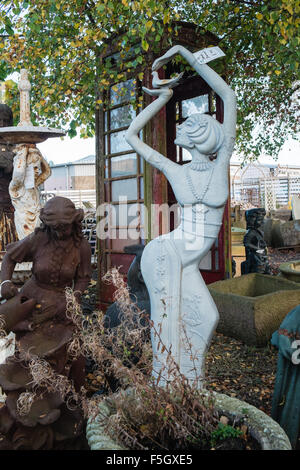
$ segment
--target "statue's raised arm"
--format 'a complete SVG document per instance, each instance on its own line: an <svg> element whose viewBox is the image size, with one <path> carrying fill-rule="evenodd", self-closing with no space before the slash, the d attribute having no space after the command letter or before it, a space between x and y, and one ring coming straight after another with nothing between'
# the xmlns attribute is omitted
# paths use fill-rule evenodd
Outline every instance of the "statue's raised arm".
<svg viewBox="0 0 300 470"><path fill-rule="evenodd" d="M153 63L153 90L144 89L145 93L159 97L149 105L134 119L127 132L126 139L136 152L152 165L161 170L165 175L181 208L181 222L172 232L161 235L148 243L144 250L141 261L141 270L149 293L151 306L151 319L156 330L161 332L159 339L152 331L153 375L163 382L172 378L172 371L166 371L167 357L160 349L160 344L164 344L168 352L172 347L172 353L182 373L197 386L202 386L204 374L204 359L219 317L217 309L203 280L199 268L200 263L209 252L218 236L228 195L228 169L235 139L236 113L236 101L234 92L217 73L207 65L200 63L195 55L182 46L175 46ZM191 115L176 127L176 138L174 143L191 154L191 160L182 165L177 164L151 148L139 139L139 132L159 111L170 99L173 93L171 88L177 83L180 77L168 80L159 80L157 70L176 55L180 53L224 102L224 119L222 124L210 115L197 113Z"/></svg>
<svg viewBox="0 0 300 470"><path fill-rule="evenodd" d="M236 99L234 91L230 87L217 73L206 64L201 64L197 59L194 54L184 47L180 45L174 46L161 57L154 61L152 68L154 72L167 63L179 53L197 72L216 93L223 100L224 106L224 119L223 126L225 135L235 139L236 121Z"/></svg>
<svg viewBox="0 0 300 470"><path fill-rule="evenodd" d="M146 161L163 172L168 174L168 170L169 170L178 166L177 164L168 159L145 143L139 138L139 133L142 128L159 112L162 107L166 105L173 95L172 87L176 86L182 74L174 79L166 80L159 80L157 72L153 72L153 80L152 85L158 89L148 89L143 86L143 90L148 94L152 96L158 96L158 99L154 101L149 105L140 113L137 116L132 122L125 136L126 140L138 154L142 156Z"/></svg>

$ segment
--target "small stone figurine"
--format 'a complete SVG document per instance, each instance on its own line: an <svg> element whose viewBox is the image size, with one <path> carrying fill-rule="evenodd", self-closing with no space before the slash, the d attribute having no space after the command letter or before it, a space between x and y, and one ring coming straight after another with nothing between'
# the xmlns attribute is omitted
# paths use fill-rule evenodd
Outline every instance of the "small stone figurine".
<svg viewBox="0 0 300 470"><path fill-rule="evenodd" d="M264 234L261 228L266 212L264 208L256 208L254 209L247 210L245 214L247 223L247 231L243 241L246 252L246 260L241 265L241 273L244 274L253 273L270 274L271 270L268 261L266 243L264 240Z"/></svg>
<svg viewBox="0 0 300 470"><path fill-rule="evenodd" d="M39 224L39 213L41 208L39 188L51 174L51 170L47 162L34 144L20 144L15 147L14 168L12 178L9 187L10 196L15 209L15 217L14 219L19 240L21 240L34 231Z"/></svg>

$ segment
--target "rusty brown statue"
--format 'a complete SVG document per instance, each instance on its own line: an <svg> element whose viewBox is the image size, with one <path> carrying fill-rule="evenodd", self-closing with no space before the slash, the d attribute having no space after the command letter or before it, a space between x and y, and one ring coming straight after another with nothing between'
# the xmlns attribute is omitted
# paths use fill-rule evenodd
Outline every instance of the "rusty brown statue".
<svg viewBox="0 0 300 470"><path fill-rule="evenodd" d="M49 392L46 387L40 389L28 412L22 414L17 406L20 395L31 391L32 378L28 365L32 359L46 360L52 372L69 378L74 385L75 390L79 391L84 382L85 372L85 359L81 357L74 360L68 353L67 348L74 335L74 325L66 315L65 287L72 287L76 291L77 301L88 285L91 277L91 251L88 241L82 237L81 222L84 210L76 209L71 200L61 197L54 197L48 201L40 213L41 225L34 232L23 239L9 245L2 263L1 278L1 295L8 301L0 306L0 313L7 334L11 329L16 335L17 350L14 356L7 359L5 364L0 365L0 385L7 396L5 406L0 409L0 433L5 437L1 448L24 449L44 449L57 448L55 443L74 439L80 436L83 424L83 418L80 409L70 410L58 392ZM11 280L16 263L32 261L32 276L24 285L19 292ZM8 321L10 309L14 311L14 320Z"/></svg>

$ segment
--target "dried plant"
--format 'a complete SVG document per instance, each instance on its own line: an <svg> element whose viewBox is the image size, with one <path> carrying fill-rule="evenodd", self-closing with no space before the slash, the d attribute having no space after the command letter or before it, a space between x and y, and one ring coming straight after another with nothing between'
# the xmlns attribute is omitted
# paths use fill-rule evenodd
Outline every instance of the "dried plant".
<svg viewBox="0 0 300 470"><path fill-rule="evenodd" d="M6 327L6 323L4 318L1 314L0 316L0 339L5 338L7 336Z"/></svg>
<svg viewBox="0 0 300 470"><path fill-rule="evenodd" d="M52 392L60 392L68 407L81 406L85 416L91 419L99 414L98 403L105 399L112 410L110 417L102 416L107 432L131 449L188 449L194 442L209 440L212 431L217 428L218 420L211 396L203 395L199 389L189 382L181 372L172 355L172 351L167 349L162 341L160 327L157 331L144 312L140 311L132 300L124 280L118 269L114 268L104 276L104 281L112 284L116 288L114 299L122 313L122 321L119 326L112 328L105 327L105 315L97 310L88 316L84 315L76 299L76 293L71 288L66 289L67 316L74 324L73 336L68 346L69 362L82 355L93 360L93 377L98 379L104 391L104 396L97 395L87 399L87 392L83 387L79 393L75 391L73 383L65 376L56 373L45 359L26 357L32 378L32 393L22 393L18 401L18 413L28 413L33 400L46 390ZM151 377L152 367L152 351L150 337L150 328L158 338L160 350L165 353L166 360L162 373L173 377L164 387L159 386L160 375L157 379ZM121 392L117 395L109 393L117 389ZM187 340L187 349L192 347Z"/></svg>
<svg viewBox="0 0 300 470"><path fill-rule="evenodd" d="M104 398L112 409L110 417L103 416L107 432L131 449L154 449L187 448L200 440L209 440L210 434L217 427L218 419L211 395L205 395L182 374L172 355L172 351L167 349L163 343L160 329L156 330L150 321L145 322L145 313L138 310L118 269L114 268L104 276L104 281L112 284L116 288L114 299L122 312L122 324L112 329L105 329L103 314L96 312L81 336L85 353L94 359L96 364L94 374L115 377L121 390L127 389L128 393L124 392ZM159 386L160 375L157 379L151 378L152 366L152 351L150 339L150 327L158 338L160 350L165 353L166 361L163 372L168 376L172 376L172 380L164 387ZM70 290L67 294L70 318L74 318L72 311L74 304L72 298L73 294ZM192 356L191 345L186 337L186 346ZM78 311L75 307L75 318L79 318Z"/></svg>
<svg viewBox="0 0 300 470"><path fill-rule="evenodd" d="M27 415L30 411L32 405L36 399L37 398L35 393L31 392L22 392L18 398L17 403L17 411L20 416L22 416Z"/></svg>

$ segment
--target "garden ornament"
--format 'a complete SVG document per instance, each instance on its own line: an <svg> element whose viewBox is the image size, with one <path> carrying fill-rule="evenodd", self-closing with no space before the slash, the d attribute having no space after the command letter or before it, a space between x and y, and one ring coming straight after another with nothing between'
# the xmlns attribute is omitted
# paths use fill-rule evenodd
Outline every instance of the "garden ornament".
<svg viewBox="0 0 300 470"><path fill-rule="evenodd" d="M222 124L212 117L204 114L195 114L186 119L177 129L175 144L188 150L192 156L192 161L182 166L168 159L139 139L139 132L160 110L171 99L176 82L173 78L169 85L165 80L161 86L155 74L154 79L155 90L144 88L145 92L157 98L134 119L126 133L126 140L139 155L156 168L163 172L170 184L181 209L181 224L171 232L158 237L147 244L142 255L141 266L142 274L149 292L151 305L151 319L157 332L161 331L160 339L152 329L153 363L153 374L163 384L172 379L166 372L165 367L167 356L170 349L182 372L191 382L196 381L198 386L202 386L205 355L218 321L218 311L199 271L199 264L208 252L217 238L221 226L224 209L228 196L228 168L235 141L236 113L236 99L233 91L218 74L207 65L199 63L195 55L182 46L174 46L165 54L154 62L152 68L155 72L179 53L224 101L224 120ZM210 156L217 153L217 158L211 161ZM162 353L161 344L165 344L166 350Z"/></svg>

